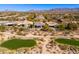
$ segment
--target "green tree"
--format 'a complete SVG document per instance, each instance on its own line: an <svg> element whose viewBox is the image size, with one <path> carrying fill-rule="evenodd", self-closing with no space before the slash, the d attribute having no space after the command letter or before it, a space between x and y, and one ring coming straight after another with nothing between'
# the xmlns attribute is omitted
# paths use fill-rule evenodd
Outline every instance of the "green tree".
<svg viewBox="0 0 79 59"><path fill-rule="evenodd" d="M3 31L1 32L5 31L6 27L4 26L0 26L0 31Z"/></svg>
<svg viewBox="0 0 79 59"><path fill-rule="evenodd" d="M45 24L42 28L41 30L46 31L50 30L49 29L49 28L48 24Z"/></svg>
<svg viewBox="0 0 79 59"><path fill-rule="evenodd" d="M65 30L65 24L61 24L56 27L60 30Z"/></svg>
<svg viewBox="0 0 79 59"><path fill-rule="evenodd" d="M66 29L71 30L76 30L78 28L78 24L76 23L68 23L66 27Z"/></svg>
<svg viewBox="0 0 79 59"><path fill-rule="evenodd" d="M34 21L34 18L36 18L36 14L35 13L31 13L27 18L27 20L32 21Z"/></svg>

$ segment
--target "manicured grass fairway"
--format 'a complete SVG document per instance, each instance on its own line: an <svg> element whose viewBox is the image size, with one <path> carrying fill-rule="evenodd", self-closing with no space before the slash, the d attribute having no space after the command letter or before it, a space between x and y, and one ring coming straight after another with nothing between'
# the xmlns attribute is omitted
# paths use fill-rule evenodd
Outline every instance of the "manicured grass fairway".
<svg viewBox="0 0 79 59"><path fill-rule="evenodd" d="M36 45L36 41L32 39L22 40L24 39L12 39L7 41L6 41L0 45L2 46L0 47L4 47L10 49L17 49L23 47L32 47Z"/></svg>
<svg viewBox="0 0 79 59"><path fill-rule="evenodd" d="M57 38L59 39L54 40L59 43L64 44L70 45L79 46L79 41L74 40L70 39L72 40L61 38Z"/></svg>

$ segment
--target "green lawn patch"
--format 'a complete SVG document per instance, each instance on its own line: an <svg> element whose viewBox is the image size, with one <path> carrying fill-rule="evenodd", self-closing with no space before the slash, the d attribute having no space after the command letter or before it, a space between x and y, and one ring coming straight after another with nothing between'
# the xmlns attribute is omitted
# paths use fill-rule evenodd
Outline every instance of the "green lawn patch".
<svg viewBox="0 0 79 59"><path fill-rule="evenodd" d="M36 45L36 41L33 39L29 39L25 40L21 39L10 39L12 40L8 40L2 43L0 46L3 47L10 49L17 49L23 47L32 47Z"/></svg>
<svg viewBox="0 0 79 59"><path fill-rule="evenodd" d="M75 46L79 46L79 41L78 41L71 39L59 38L55 40L57 42L63 44L71 45Z"/></svg>

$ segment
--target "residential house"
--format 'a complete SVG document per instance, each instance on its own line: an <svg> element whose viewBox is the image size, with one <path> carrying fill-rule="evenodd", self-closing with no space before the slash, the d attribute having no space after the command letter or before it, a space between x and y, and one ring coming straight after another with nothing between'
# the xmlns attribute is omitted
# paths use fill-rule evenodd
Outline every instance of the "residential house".
<svg viewBox="0 0 79 59"><path fill-rule="evenodd" d="M42 28L45 24L46 23L40 22L35 22L34 24L35 28Z"/></svg>

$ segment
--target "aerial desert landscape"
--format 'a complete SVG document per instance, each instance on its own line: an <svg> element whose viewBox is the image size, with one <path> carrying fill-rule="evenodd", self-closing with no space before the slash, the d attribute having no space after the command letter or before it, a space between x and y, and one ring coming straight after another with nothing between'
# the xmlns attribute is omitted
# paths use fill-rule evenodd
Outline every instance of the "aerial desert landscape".
<svg viewBox="0 0 79 59"><path fill-rule="evenodd" d="M45 9L43 10L36 10L22 11L18 11L8 10L0 11L0 54L79 54L79 8L79 4L77 8L53 8L52 6L52 9L50 8L46 10ZM39 7L38 4L37 6ZM42 6L41 4L40 7ZM30 6L29 8L31 8Z"/></svg>

